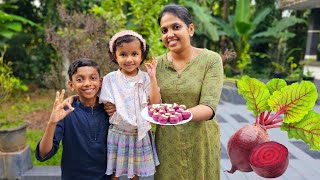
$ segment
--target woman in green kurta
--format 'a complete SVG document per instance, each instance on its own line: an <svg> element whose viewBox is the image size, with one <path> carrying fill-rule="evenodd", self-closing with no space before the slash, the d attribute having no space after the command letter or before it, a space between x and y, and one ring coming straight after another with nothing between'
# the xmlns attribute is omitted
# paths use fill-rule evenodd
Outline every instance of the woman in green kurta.
<svg viewBox="0 0 320 180"><path fill-rule="evenodd" d="M222 90L223 80L223 68L220 55L210 50L197 48L192 46L190 41L194 33L194 25L188 12L184 7L177 5L166 5L159 15L158 22L161 28L162 33L161 38L165 46L168 48L169 52L156 58L158 60L157 77L163 103L176 103L186 105L193 115L193 120L186 124L175 126L166 126L164 129L157 125L156 134L156 145L160 164L155 175L155 180L211 180L220 179L220 133L215 114Z"/></svg>

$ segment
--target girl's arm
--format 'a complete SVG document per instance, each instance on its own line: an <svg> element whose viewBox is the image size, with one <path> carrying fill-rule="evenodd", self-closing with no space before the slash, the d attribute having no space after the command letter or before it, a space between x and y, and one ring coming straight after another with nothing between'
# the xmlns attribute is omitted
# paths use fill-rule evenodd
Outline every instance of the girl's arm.
<svg viewBox="0 0 320 180"><path fill-rule="evenodd" d="M156 76L157 60L153 59L152 62L153 63L145 63L145 66L148 74L150 78L150 98L149 100L150 104L159 104L160 102L161 97L159 89L157 82Z"/></svg>
<svg viewBox="0 0 320 180"><path fill-rule="evenodd" d="M152 78L150 78L150 101L149 99L150 104L159 104L160 102L161 95L160 94L159 88L158 86L156 77L155 76Z"/></svg>

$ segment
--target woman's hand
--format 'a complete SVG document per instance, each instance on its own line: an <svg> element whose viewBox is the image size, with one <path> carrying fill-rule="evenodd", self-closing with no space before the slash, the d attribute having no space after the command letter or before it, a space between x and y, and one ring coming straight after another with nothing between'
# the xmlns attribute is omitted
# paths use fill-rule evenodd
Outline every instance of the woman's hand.
<svg viewBox="0 0 320 180"><path fill-rule="evenodd" d="M157 60L153 58L152 57L152 61L150 64L149 62L145 63L145 67L148 74L150 78L155 78L156 76Z"/></svg>
<svg viewBox="0 0 320 180"><path fill-rule="evenodd" d="M109 116L112 116L116 111L116 107L113 103L109 102L108 102L104 104L104 108L106 112Z"/></svg>

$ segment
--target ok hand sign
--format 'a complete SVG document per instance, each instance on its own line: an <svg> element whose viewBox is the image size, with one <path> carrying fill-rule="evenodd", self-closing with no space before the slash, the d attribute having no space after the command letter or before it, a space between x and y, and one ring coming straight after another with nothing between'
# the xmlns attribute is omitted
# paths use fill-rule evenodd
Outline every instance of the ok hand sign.
<svg viewBox="0 0 320 180"><path fill-rule="evenodd" d="M69 101L70 99L68 98L64 100L65 89L64 91L64 88L61 92L61 94L58 90L56 93L56 96L54 104L51 115L49 121L49 123L56 124L61 120L67 115L73 111L74 109L71 105ZM66 110L63 108L67 106L69 108Z"/></svg>

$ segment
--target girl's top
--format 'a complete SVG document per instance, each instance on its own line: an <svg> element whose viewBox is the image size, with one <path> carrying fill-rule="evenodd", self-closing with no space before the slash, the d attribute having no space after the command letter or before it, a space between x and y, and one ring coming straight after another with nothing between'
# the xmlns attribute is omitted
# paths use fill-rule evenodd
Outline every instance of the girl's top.
<svg viewBox="0 0 320 180"><path fill-rule="evenodd" d="M147 107L148 103L148 99L150 90L150 79L147 73L139 70L137 75L133 77L129 77L124 74L119 70L106 74L103 79L102 87L99 102L102 103L110 102L116 105L116 111L109 119L110 123L116 126L121 129L134 132L134 131L138 130L138 140L141 140L147 133L151 128L150 124L145 120L141 117L141 112L143 108Z"/></svg>
<svg viewBox="0 0 320 180"><path fill-rule="evenodd" d="M111 179L111 177L105 175L105 171L107 164L107 134L109 123L106 119L108 119L108 115L106 114L102 103L94 107L87 107L82 104L78 98L71 104L75 109L57 124L54 134L53 141L53 146L50 152L43 158L40 157L39 152L39 142L36 148L36 152L35 152L37 160L42 162L47 160L54 156L58 150L60 142L62 139L63 152L62 150L61 169L62 173L61 178L63 180L68 180L72 179L76 180L96 179L102 180Z"/></svg>
<svg viewBox="0 0 320 180"><path fill-rule="evenodd" d="M178 179L191 180L209 179L212 180L219 179L220 175L220 133L216 116L211 120L196 122L191 121L183 125L171 126L166 126L164 129L157 126L155 138L156 138L156 146L159 159L161 163L157 168L155 175L156 180ZM161 90L162 103L174 103L183 104L190 108L201 104L210 107L215 112L220 99L223 83L223 67L221 57L216 53L207 49L203 49L197 57L188 62L180 74L173 68L172 62L167 59L166 55L157 57L158 62L157 73L158 84Z"/></svg>

